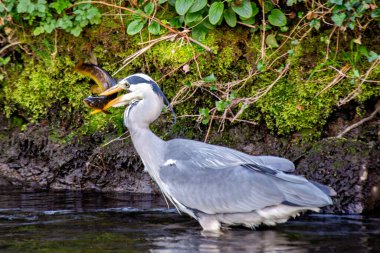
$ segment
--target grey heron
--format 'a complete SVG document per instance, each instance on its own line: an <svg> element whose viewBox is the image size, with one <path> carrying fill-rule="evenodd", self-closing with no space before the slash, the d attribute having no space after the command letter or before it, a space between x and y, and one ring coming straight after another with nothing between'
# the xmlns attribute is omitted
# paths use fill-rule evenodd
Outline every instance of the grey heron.
<svg viewBox="0 0 380 253"><path fill-rule="evenodd" d="M123 79L116 85L100 94L108 96L123 90L127 90L131 92L121 95L107 104L105 108L128 105L124 113L124 123L129 130L133 144L142 160L146 170L158 185L165 197L171 201L179 211L186 213L197 220L205 231L219 231L222 225L241 225L249 227L254 227L261 224L272 225L285 222L290 218L308 210L318 211L320 207L333 204L330 196L334 196L334 190L329 187L289 173L294 171L294 164L287 159L273 156L252 156L229 148L186 139L176 139L165 141L159 138L149 129L149 125L159 117L163 108L168 102L165 96L155 81L145 74L134 74Z"/></svg>

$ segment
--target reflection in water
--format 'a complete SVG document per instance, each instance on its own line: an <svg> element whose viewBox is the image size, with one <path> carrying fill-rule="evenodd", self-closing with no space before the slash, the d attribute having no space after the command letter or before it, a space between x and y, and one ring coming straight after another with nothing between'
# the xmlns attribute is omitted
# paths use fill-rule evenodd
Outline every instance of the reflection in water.
<svg viewBox="0 0 380 253"><path fill-rule="evenodd" d="M294 252L380 252L380 218L376 217L320 215L310 215L273 227L260 227L253 231L245 228L235 228L225 231L220 235L202 233L197 222L184 215L180 217L174 208L167 208L163 198L159 196L132 194L115 194L72 192L28 192L12 191L8 190L0 190L0 252L154 252Z"/></svg>

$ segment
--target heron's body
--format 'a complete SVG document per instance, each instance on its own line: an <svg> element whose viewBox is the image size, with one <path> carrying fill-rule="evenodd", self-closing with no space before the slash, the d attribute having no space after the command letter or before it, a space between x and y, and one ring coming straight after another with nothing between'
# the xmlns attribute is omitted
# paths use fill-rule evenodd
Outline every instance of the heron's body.
<svg viewBox="0 0 380 253"><path fill-rule="evenodd" d="M130 132L133 143L149 174L154 179L165 196L181 211L188 214L199 221L204 230L219 230L222 223L228 225L241 225L252 227L263 223L269 225L283 222L303 211L308 210L318 211L322 207L332 203L331 197L333 190L328 187L309 181L302 177L286 174L295 170L292 162L284 158L269 156L253 156L231 149L190 140L178 139L167 141L162 140L149 130L149 126L160 114L164 105L162 97L151 89L151 79L145 75L139 74L146 82L131 85L129 89L132 93L126 94L124 101L133 102L126 110L124 114L124 121ZM134 94L133 99L130 94Z"/></svg>

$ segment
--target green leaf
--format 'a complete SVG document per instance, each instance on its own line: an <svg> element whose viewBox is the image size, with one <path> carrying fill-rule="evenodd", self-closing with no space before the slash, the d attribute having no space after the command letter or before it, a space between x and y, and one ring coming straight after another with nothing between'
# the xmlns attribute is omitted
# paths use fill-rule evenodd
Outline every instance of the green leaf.
<svg viewBox="0 0 380 253"><path fill-rule="evenodd" d="M175 3L175 7L176 11L179 15L183 15L187 13L187 12L194 3L194 0L177 0Z"/></svg>
<svg viewBox="0 0 380 253"><path fill-rule="evenodd" d="M187 13L185 17L185 23L188 24L193 22L197 22L202 20L202 15L199 13Z"/></svg>
<svg viewBox="0 0 380 253"><path fill-rule="evenodd" d="M380 17L380 7L377 7L376 9L372 11L370 15L371 15L371 17L375 19L379 19Z"/></svg>
<svg viewBox="0 0 380 253"><path fill-rule="evenodd" d="M82 27L78 26L76 26L76 27L70 30L70 33L76 37L78 37L80 34L82 30Z"/></svg>
<svg viewBox="0 0 380 253"><path fill-rule="evenodd" d="M172 27L175 28L179 28L181 27L183 22L183 18L181 16L177 16L173 18L169 21L169 22Z"/></svg>
<svg viewBox="0 0 380 253"><path fill-rule="evenodd" d="M20 0L19 4L17 6L17 12L20 13L27 13L31 14L35 9L35 5L29 0Z"/></svg>
<svg viewBox="0 0 380 253"><path fill-rule="evenodd" d="M193 4L189 10L190 13L193 13L203 9L207 4L207 0L195 0L194 4Z"/></svg>
<svg viewBox="0 0 380 253"><path fill-rule="evenodd" d="M333 4L342 5L343 4L343 0L328 0L328 3Z"/></svg>
<svg viewBox="0 0 380 253"><path fill-rule="evenodd" d="M368 62L372 62L378 59L379 57L379 55L373 51L370 51L367 57Z"/></svg>
<svg viewBox="0 0 380 253"><path fill-rule="evenodd" d="M144 6L144 12L148 15L150 16L154 11L155 6L154 5L152 2L150 2Z"/></svg>
<svg viewBox="0 0 380 253"><path fill-rule="evenodd" d="M240 17L245 18L249 18L251 17L253 12L252 10L252 6L249 0L244 0L238 5L234 3L236 2L233 2L231 6L234 12L238 14Z"/></svg>
<svg viewBox="0 0 380 253"><path fill-rule="evenodd" d="M35 35L36 36L41 34L45 32L44 27L42 26L38 27L37 28L33 30L33 35Z"/></svg>
<svg viewBox="0 0 380 253"><path fill-rule="evenodd" d="M220 20L223 14L224 9L224 5L223 3L218 1L219 2L215 2L210 6L209 13L209 19L210 23L214 25L218 23Z"/></svg>
<svg viewBox="0 0 380 253"><path fill-rule="evenodd" d="M158 0L159 4L163 4L168 1L166 0L159 0L159 2Z"/></svg>
<svg viewBox="0 0 380 253"><path fill-rule="evenodd" d="M230 104L230 102L229 101L219 100L221 101L216 101L215 104L217 111L220 111L221 112L226 110Z"/></svg>
<svg viewBox="0 0 380 253"><path fill-rule="evenodd" d="M280 46L279 45L277 42L276 38L274 34L269 34L266 38L266 40L265 41L268 46L272 48L276 48Z"/></svg>
<svg viewBox="0 0 380 253"><path fill-rule="evenodd" d="M148 26L148 30L151 34L155 35L159 35L161 30L161 26L156 22L154 21Z"/></svg>
<svg viewBox="0 0 380 253"><path fill-rule="evenodd" d="M199 113L204 119L202 121L203 124L208 124L209 120L209 109L207 108L201 108L200 110L199 108Z"/></svg>
<svg viewBox="0 0 380 253"><path fill-rule="evenodd" d="M3 66L7 64L7 62L8 64L10 60L10 56L6 57L7 58L0 57L0 66Z"/></svg>
<svg viewBox="0 0 380 253"><path fill-rule="evenodd" d="M217 79L216 78L213 73L212 74L203 78L203 80L207 83L216 82Z"/></svg>
<svg viewBox="0 0 380 253"><path fill-rule="evenodd" d="M231 9L233 8L228 8L228 9L224 11L224 18L227 24L231 27L235 27L237 23L237 20L235 12Z"/></svg>
<svg viewBox="0 0 380 253"><path fill-rule="evenodd" d="M192 37L197 40L200 41L204 41L208 32L208 30L203 24L199 24L201 25L198 25L192 29Z"/></svg>
<svg viewBox="0 0 380 253"><path fill-rule="evenodd" d="M289 27L287 26L282 26L281 28L280 26L280 31L283 32L287 32L289 29Z"/></svg>
<svg viewBox="0 0 380 253"><path fill-rule="evenodd" d="M342 26L344 21L345 21L346 15L345 13L334 13L331 18L336 25L338 26Z"/></svg>
<svg viewBox="0 0 380 253"><path fill-rule="evenodd" d="M130 35L134 35L140 32L144 26L144 22L143 24L140 20L136 20L132 21L128 26L127 29L127 34Z"/></svg>
<svg viewBox="0 0 380 253"><path fill-rule="evenodd" d="M253 2L251 3L252 9L252 17L256 16L259 12L259 8L257 6L255 2Z"/></svg>
<svg viewBox="0 0 380 253"><path fill-rule="evenodd" d="M320 22L321 21L317 19L313 19L310 23L310 27L311 27L317 30L317 32L320 28L320 24L321 26Z"/></svg>
<svg viewBox="0 0 380 253"><path fill-rule="evenodd" d="M57 13L60 14L62 13L62 11L69 7L71 4L69 0L57 0L57 1L50 4L49 6L56 10Z"/></svg>
<svg viewBox="0 0 380 253"><path fill-rule="evenodd" d="M87 18L91 24L99 24L101 21L101 15L99 11L96 7L91 6L87 11L85 15L86 19Z"/></svg>
<svg viewBox="0 0 380 253"><path fill-rule="evenodd" d="M265 70L265 66L261 60L260 60L257 65L257 70L261 72L263 72Z"/></svg>
<svg viewBox="0 0 380 253"><path fill-rule="evenodd" d="M287 0L286 4L288 5L286 6L291 6L299 2L302 2L306 0Z"/></svg>
<svg viewBox="0 0 380 253"><path fill-rule="evenodd" d="M63 17L58 19L57 22L57 27L59 27L66 30L67 28L68 30L68 28L73 26L73 24L70 17L66 15L64 16Z"/></svg>
<svg viewBox="0 0 380 253"><path fill-rule="evenodd" d="M274 7L274 6L271 1L265 1L264 4L264 9L265 13L267 13L271 11Z"/></svg>
<svg viewBox="0 0 380 253"><path fill-rule="evenodd" d="M43 13L46 11L46 0L38 0L36 4L35 3L35 8L38 12ZM38 16L40 16L39 14Z"/></svg>
<svg viewBox="0 0 380 253"><path fill-rule="evenodd" d="M281 27L281 26L285 26L287 22L286 16L285 15L281 10L277 9L273 9L268 17L268 20L271 25Z"/></svg>

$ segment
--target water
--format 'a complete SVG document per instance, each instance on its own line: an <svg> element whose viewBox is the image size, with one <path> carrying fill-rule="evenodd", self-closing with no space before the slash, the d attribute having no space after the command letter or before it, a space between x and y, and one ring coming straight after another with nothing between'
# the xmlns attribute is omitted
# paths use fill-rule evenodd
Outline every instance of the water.
<svg viewBox="0 0 380 253"><path fill-rule="evenodd" d="M173 208L167 208L166 204L161 196L134 194L62 192L25 192L17 190L0 189L0 252L95 252L253 252L380 252L380 217L317 215L308 215L274 227L261 227L256 230L241 228L234 228L225 232L219 236L203 234L197 222L185 215L180 216Z"/></svg>

